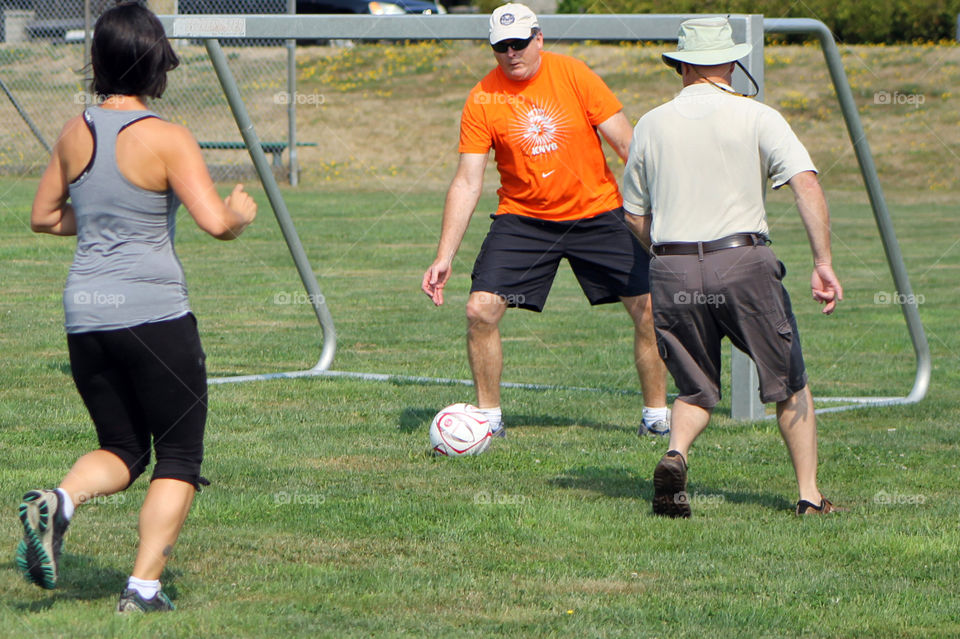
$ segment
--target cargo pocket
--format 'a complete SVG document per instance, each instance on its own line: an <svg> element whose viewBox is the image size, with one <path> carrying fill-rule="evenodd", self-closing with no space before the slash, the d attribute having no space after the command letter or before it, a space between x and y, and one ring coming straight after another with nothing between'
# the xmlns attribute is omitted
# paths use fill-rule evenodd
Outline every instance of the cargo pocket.
<svg viewBox="0 0 960 639"><path fill-rule="evenodd" d="M777 323L776 330L779 337L778 345L784 361L790 361L792 350L793 352L793 343L795 338L793 329L789 318L786 318Z"/></svg>
<svg viewBox="0 0 960 639"><path fill-rule="evenodd" d="M789 319L783 319L777 324L776 329L781 338L788 344L792 343L793 339L793 330Z"/></svg>

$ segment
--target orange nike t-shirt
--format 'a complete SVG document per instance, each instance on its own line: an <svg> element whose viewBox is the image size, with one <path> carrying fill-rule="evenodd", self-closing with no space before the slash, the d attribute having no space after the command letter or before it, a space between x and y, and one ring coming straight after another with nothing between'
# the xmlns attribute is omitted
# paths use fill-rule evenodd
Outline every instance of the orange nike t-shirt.
<svg viewBox="0 0 960 639"><path fill-rule="evenodd" d="M606 163L596 126L622 110L622 105L600 77L582 62L567 56L544 51L538 72L527 81L517 82L508 79L498 65L471 90L462 113L459 149L461 153L486 154L492 146L501 181L497 214L516 214L554 221L588 218L621 206L622 202L616 180Z"/></svg>

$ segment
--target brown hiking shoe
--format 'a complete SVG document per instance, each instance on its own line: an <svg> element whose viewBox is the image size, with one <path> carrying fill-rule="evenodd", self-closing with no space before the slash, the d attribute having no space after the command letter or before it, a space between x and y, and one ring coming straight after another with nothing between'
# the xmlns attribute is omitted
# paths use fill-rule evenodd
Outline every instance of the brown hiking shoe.
<svg viewBox="0 0 960 639"><path fill-rule="evenodd" d="M689 518L692 514L686 489L687 465L682 455L678 451L672 450L666 453L657 464L653 475L654 493L652 505L654 514L676 518Z"/></svg>
<svg viewBox="0 0 960 639"><path fill-rule="evenodd" d="M842 509L836 507L826 498L822 497L819 506L807 500L799 500L796 507L796 515L800 516L805 515L818 515L827 514L833 512L841 511Z"/></svg>

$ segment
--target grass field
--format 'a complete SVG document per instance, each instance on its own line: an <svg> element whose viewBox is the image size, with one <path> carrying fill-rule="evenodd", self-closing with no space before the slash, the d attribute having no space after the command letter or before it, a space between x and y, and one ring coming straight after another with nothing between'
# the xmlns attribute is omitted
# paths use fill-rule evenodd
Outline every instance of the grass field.
<svg viewBox="0 0 960 639"><path fill-rule="evenodd" d="M132 562L143 479L125 493L82 507L67 534L60 589L46 593L20 580L12 559L20 528L14 510L25 489L54 486L75 458L95 445L91 424L69 376L59 297L73 249L73 240L34 236L25 223L35 181L0 181L0 286L0 505L0 541L0 637L488 637L952 637L960 634L960 513L956 492L958 428L957 244L954 206L918 203L895 207L895 222L934 355L933 389L920 405L836 413L820 419L821 487L847 513L802 521L791 515L795 489L788 457L773 423L735 423L719 415L691 453L692 520L662 520L650 514L651 472L666 443L634 436L641 405L633 373L627 316L616 306L589 309L568 269L561 272L543 315L512 311L504 322L506 381L596 387L606 392L506 390L503 398L511 436L477 459L435 459L427 454L427 426L437 408L473 397L469 387L305 378L211 387L205 474L213 483L199 496L163 581L179 610L171 615L119 619L111 610ZM305 189L285 194L339 330L336 370L468 378L463 341L467 272L488 224L479 212L460 252L446 307L435 309L417 288L435 248L443 192L334 192ZM808 295L809 251L788 194L774 194L768 202L776 250L787 266L815 395L904 395L913 381L913 355L898 308L883 301L894 293L869 208L858 201L833 198L835 263L847 296L834 317L821 317ZM203 236L182 213L177 240L213 376L308 368L319 354L319 331L262 192L260 218L238 242L222 244Z"/></svg>

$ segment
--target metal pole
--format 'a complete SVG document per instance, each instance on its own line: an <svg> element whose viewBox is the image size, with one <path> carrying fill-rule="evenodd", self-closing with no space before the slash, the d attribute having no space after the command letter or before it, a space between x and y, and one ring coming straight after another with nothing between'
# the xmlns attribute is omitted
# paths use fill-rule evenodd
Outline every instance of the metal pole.
<svg viewBox="0 0 960 639"><path fill-rule="evenodd" d="M53 150L45 139L40 131L29 116L16 99L6 84L0 79L0 88L6 95L24 121L28 126L33 134L44 147L49 154Z"/></svg>
<svg viewBox="0 0 960 639"><path fill-rule="evenodd" d="M298 187L299 179L299 169L296 128L296 39L291 38L286 41L287 55L288 127L289 171L289 181L291 186ZM288 0L288 14L296 15L296 0Z"/></svg>
<svg viewBox="0 0 960 639"><path fill-rule="evenodd" d="M765 19L764 26L766 33L799 34L814 34L819 39L845 121L849 136L853 144L889 265L899 297L901 309L905 318L917 360L917 366L914 385L910 393L903 403L914 403L923 399L929 387L932 368L930 352L916 302L877 173L874 161L851 89L844 71L842 60L832 34L823 22L811 19Z"/></svg>
<svg viewBox="0 0 960 639"><path fill-rule="evenodd" d="M90 62L91 40L92 23L91 20L91 15L90 0L84 0L84 38L83 61L84 67L85 69Z"/></svg>
<svg viewBox="0 0 960 639"><path fill-rule="evenodd" d="M731 418L737 420L759 421L765 417L765 406L759 395L759 377L755 363L748 355L731 344L730 348L731 356ZM744 61L744 66L757 82L758 92L756 99L762 102L764 98L764 30L762 16L752 15L747 17L744 41L753 45L751 53ZM752 93L752 86L742 73L737 73L734 79L734 88L743 93Z"/></svg>
<svg viewBox="0 0 960 639"><path fill-rule="evenodd" d="M226 58L217 39L205 38L204 43L211 61L257 172L261 180L277 220L323 331L323 345L320 358L311 371L321 371L330 368L336 349L336 336L333 320L288 211L270 165L261 146L260 141L241 97L235 80L227 64Z"/></svg>

